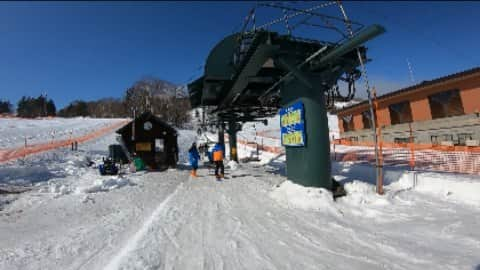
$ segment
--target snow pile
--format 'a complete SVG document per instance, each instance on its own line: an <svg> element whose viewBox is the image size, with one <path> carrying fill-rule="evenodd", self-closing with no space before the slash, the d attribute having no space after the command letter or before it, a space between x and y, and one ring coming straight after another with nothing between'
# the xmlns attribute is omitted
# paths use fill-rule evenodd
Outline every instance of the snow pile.
<svg viewBox="0 0 480 270"><path fill-rule="evenodd" d="M56 197L69 194L72 193L72 189L68 186L63 184L53 183L49 183L48 187L43 189L42 191L46 193L50 193L55 194L55 198Z"/></svg>
<svg viewBox="0 0 480 270"><path fill-rule="evenodd" d="M330 212L336 215L341 214L337 209L333 200L333 196L331 192L323 188L305 187L294 183L288 180L286 180L271 192L269 196L281 205L288 208L294 208L306 210L315 210L319 211Z"/></svg>
<svg viewBox="0 0 480 270"><path fill-rule="evenodd" d="M232 160L227 163L227 167L229 167L232 171L237 170L239 166L238 162L237 162L233 160Z"/></svg>
<svg viewBox="0 0 480 270"><path fill-rule="evenodd" d="M44 193L49 193L54 195L54 199L64 195L72 194L94 193L101 192L105 192L120 188L129 185L136 185L128 179L123 177L115 176L107 178L93 179L91 174L87 173L85 177L77 179L77 183L67 180L71 179L55 179L48 181L46 185L41 185L39 191L39 192Z"/></svg>
<svg viewBox="0 0 480 270"><path fill-rule="evenodd" d="M0 184L17 185L32 185L39 182L46 181L54 177L63 177L64 175L60 172L54 171L45 164L32 164L31 166L19 167L0 167Z"/></svg>
<svg viewBox="0 0 480 270"><path fill-rule="evenodd" d="M92 184L88 186L80 186L76 188L76 193L90 193L105 192L120 188L124 186L131 185L135 185L127 178L126 178L115 176L116 177L111 177L107 179L99 179L97 180Z"/></svg>
<svg viewBox="0 0 480 270"><path fill-rule="evenodd" d="M352 181L354 182L344 184L344 188L347 193L347 197L343 198L351 204L360 205L364 204L375 205L387 205L391 204L391 203L386 196L381 196L376 193L375 186L364 182L358 181Z"/></svg>
<svg viewBox="0 0 480 270"><path fill-rule="evenodd" d="M452 201L471 205L480 206L480 182L478 177L452 174L432 173L410 173L409 177L415 191L432 194Z"/></svg>

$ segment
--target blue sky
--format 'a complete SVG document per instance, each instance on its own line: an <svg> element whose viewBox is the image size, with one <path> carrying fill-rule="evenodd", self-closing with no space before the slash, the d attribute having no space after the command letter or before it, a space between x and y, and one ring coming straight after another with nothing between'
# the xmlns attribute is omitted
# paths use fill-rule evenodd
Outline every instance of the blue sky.
<svg viewBox="0 0 480 270"><path fill-rule="evenodd" d="M238 28L254 2L86 2L0 2L0 98L6 98L15 104L22 95L38 95L46 91L60 108L76 99L92 100L104 97L120 97L129 86L144 76L153 76L178 84L184 83L194 76L200 75L199 67L203 65L210 49L223 37ZM480 65L480 38L478 27L480 23L480 4L473 2L343 2L351 19L367 24L378 23L387 28L387 33L368 43L368 57L372 59L367 68L371 84L377 86L380 92L386 92L411 84L406 59L412 64L415 81L420 82ZM282 15L280 11L268 11L258 10L257 23L267 22ZM308 30L302 30L313 38L322 39L324 33ZM337 9L327 8L323 12L339 16ZM311 6L318 3L302 2L298 6Z"/></svg>

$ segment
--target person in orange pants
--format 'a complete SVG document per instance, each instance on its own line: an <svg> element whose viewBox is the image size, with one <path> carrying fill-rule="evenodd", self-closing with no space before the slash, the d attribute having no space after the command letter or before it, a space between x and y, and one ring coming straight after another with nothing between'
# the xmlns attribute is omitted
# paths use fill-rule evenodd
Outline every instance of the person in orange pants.
<svg viewBox="0 0 480 270"><path fill-rule="evenodd" d="M212 150L212 152L213 160L215 164L215 176L218 178L216 179L220 179L224 177L224 163L223 165L224 152L223 147L218 143L217 143ZM219 175L219 171L220 169L220 173Z"/></svg>

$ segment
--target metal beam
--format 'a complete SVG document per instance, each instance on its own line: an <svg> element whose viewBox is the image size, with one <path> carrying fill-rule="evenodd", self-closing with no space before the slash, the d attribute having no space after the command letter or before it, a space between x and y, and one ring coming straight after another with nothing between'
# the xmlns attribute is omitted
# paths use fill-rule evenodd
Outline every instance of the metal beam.
<svg viewBox="0 0 480 270"><path fill-rule="evenodd" d="M326 66L330 62L352 51L367 41L385 32L385 30L382 26L378 25L373 25L364 29L351 38L341 45L331 51L326 55L321 58L320 59L317 65L316 65L311 69L316 70Z"/></svg>
<svg viewBox="0 0 480 270"><path fill-rule="evenodd" d="M225 98L220 102L219 108L223 108L231 106L235 101L242 93L246 88L249 82L249 78L257 75L262 66L268 59L272 57L274 53L278 48L278 46L272 45L262 44L264 45L259 45L244 67L241 71L230 90L227 94Z"/></svg>

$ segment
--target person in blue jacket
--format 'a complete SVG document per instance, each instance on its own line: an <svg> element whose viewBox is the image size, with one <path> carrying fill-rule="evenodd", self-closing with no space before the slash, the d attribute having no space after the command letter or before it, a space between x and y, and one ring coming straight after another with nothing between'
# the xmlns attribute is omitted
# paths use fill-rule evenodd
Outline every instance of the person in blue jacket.
<svg viewBox="0 0 480 270"><path fill-rule="evenodd" d="M188 151L189 153L189 160L192 167L191 176L196 177L197 177L198 161L200 158L200 156L195 142L193 142L192 145Z"/></svg>

